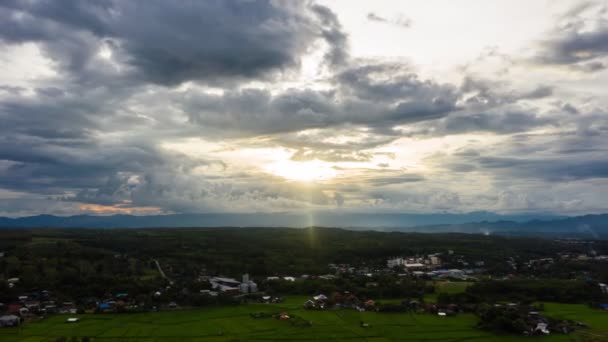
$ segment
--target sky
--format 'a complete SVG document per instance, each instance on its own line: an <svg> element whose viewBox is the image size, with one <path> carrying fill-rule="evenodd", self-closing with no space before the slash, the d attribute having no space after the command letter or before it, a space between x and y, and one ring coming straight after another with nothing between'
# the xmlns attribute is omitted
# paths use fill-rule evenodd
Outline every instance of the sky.
<svg viewBox="0 0 608 342"><path fill-rule="evenodd" d="M0 0L0 216L107 214L225 213L331 211L362 213L419 213L488 211L500 213L552 213L569 215L606 212L608 201L608 1L493 0L421 1L264 1L260 0L150 1Z"/></svg>

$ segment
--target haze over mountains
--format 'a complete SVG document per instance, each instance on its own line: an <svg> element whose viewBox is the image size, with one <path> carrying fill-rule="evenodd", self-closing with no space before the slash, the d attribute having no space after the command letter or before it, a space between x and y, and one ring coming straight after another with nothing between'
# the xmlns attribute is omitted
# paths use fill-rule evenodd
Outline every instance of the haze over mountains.
<svg viewBox="0 0 608 342"><path fill-rule="evenodd" d="M591 237L595 238L608 236L608 214L567 217L547 214L543 215L524 214L516 215L503 215L487 212L476 212L461 214L440 213L436 214L393 214L381 213L377 214L318 212L307 214L283 213L258 213L240 214L220 213L155 215L145 216L123 215L101 216L81 215L64 217L60 216L44 215L16 218L0 217L0 227L5 228L150 228L173 227L289 227L297 228L313 226L340 227L350 229L369 229L389 231L420 232L450 232L519 235L553 235L561 237Z"/></svg>

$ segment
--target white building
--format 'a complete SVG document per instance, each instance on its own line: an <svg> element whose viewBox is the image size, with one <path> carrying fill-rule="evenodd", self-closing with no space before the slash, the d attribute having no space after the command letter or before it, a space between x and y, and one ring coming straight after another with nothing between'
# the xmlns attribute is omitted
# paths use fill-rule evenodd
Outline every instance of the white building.
<svg viewBox="0 0 608 342"><path fill-rule="evenodd" d="M0 327L9 327L18 326L21 322L21 318L15 315L6 315L0 317Z"/></svg>
<svg viewBox="0 0 608 342"><path fill-rule="evenodd" d="M388 268L399 267L403 265L404 263L404 259L402 258L395 258L391 259L388 259L387 262L387 266Z"/></svg>
<svg viewBox="0 0 608 342"><path fill-rule="evenodd" d="M232 278L217 277L213 277L209 279L209 281L213 289L218 290L221 292L232 291L240 291L240 285L241 283L236 280Z"/></svg>
<svg viewBox="0 0 608 342"><path fill-rule="evenodd" d="M404 265L408 270L411 269L421 269L425 267L425 265L421 263L407 263Z"/></svg>
<svg viewBox="0 0 608 342"><path fill-rule="evenodd" d="M439 257L437 256L430 256L430 261L431 265L432 265L436 266L441 264L441 261Z"/></svg>
<svg viewBox="0 0 608 342"><path fill-rule="evenodd" d="M241 293L253 293L258 291L258 288L256 283L249 279L249 275L248 274L244 274L242 278L242 282L239 287Z"/></svg>

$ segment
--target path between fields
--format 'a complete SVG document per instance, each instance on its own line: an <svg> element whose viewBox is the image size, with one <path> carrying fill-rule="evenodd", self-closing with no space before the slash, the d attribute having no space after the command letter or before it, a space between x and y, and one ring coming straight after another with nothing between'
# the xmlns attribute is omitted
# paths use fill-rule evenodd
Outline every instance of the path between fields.
<svg viewBox="0 0 608 342"><path fill-rule="evenodd" d="M171 284L169 285L173 285L173 281L167 277L163 270L162 269L160 265L160 264L157 259L153 259L154 262L161 276L165 279Z"/></svg>

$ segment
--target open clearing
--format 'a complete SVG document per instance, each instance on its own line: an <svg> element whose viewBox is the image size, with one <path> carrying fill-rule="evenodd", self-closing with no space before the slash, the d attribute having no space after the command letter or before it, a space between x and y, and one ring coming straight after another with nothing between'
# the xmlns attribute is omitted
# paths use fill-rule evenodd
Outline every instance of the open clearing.
<svg viewBox="0 0 608 342"><path fill-rule="evenodd" d="M321 340L348 340L385 341L403 340L416 341L522 341L521 336L498 336L475 329L476 319L473 315L463 314L453 317L441 317L425 314L401 314L366 312L350 310L307 311L302 308L303 297L292 297L284 303L275 305L259 304L180 311L134 314L95 314L82 315L79 323L65 323L67 316L54 316L37 323L29 323L18 329L0 329L0 341L21 342L55 341L58 336L89 336L94 341L224 341L287 340L316 341ZM608 313L593 310L583 305L568 305L547 303L545 307L547 315L583 321L591 326L587 332L570 335L552 335L541 340L548 341L577 341L590 334L603 338L608 336ZM274 313L282 311L312 321L312 327L296 327L285 321L269 318L252 319L249 313L260 312ZM360 328L361 321L369 324L368 328Z"/></svg>

